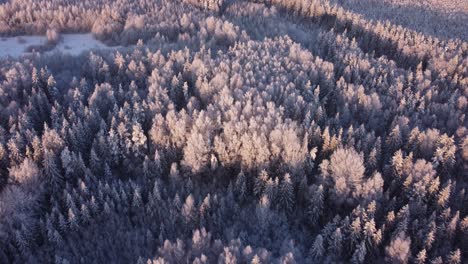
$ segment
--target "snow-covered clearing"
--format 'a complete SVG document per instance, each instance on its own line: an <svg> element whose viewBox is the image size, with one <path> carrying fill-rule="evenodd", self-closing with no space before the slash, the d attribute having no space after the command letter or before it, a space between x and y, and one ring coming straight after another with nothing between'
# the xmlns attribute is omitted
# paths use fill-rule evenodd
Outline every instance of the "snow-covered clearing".
<svg viewBox="0 0 468 264"><path fill-rule="evenodd" d="M10 56L16 58L24 54L28 46L35 45L41 45L46 43L46 36L22 36L20 37L6 37L0 38L0 57L5 57Z"/></svg>
<svg viewBox="0 0 468 264"><path fill-rule="evenodd" d="M61 52L65 54L78 55L85 51L97 49L115 49L121 47L121 46L110 47L93 38L92 34L88 33L84 34L62 34L60 42L51 50L45 53ZM44 36L19 36L15 37L6 37L0 38L0 58L4 58L9 56L13 58L18 58L24 55L31 54L30 49L31 46L37 46L46 45L48 39Z"/></svg>

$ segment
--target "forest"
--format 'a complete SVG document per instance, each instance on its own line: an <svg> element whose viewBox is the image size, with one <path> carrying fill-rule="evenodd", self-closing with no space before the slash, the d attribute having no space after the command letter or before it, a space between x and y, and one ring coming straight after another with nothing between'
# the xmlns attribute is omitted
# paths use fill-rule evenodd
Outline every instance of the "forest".
<svg viewBox="0 0 468 264"><path fill-rule="evenodd" d="M417 13L406 0L359 1L311 0L0 0L0 38L37 35L46 36L48 42L27 56L0 58L0 263L135 263L139 264L268 263L369 263L462 264L468 262L468 49L466 0L456 15L444 18L437 14L452 14L455 3L440 5L440 13L420 5ZM92 33L93 37L111 47L127 47L89 50L77 55L49 51L68 33ZM363 7L366 1L392 6L380 14L376 6ZM440 17L427 24L428 17Z"/></svg>

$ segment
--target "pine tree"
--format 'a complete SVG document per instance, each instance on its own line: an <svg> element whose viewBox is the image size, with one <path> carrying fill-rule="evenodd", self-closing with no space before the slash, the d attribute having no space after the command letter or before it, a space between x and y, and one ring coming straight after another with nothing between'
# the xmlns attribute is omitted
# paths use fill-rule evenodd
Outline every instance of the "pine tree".
<svg viewBox="0 0 468 264"><path fill-rule="evenodd" d="M318 261L319 260L324 256L325 252L324 243L322 235L317 235L311 249L311 255L314 259Z"/></svg>
<svg viewBox="0 0 468 264"><path fill-rule="evenodd" d="M255 180L254 189L254 194L259 197L261 197L264 192L267 180L269 179L267 172L264 170L263 169Z"/></svg>
<svg viewBox="0 0 468 264"><path fill-rule="evenodd" d="M351 245L352 249L353 248L357 245L358 245L359 241L361 241L362 235L362 231L361 220L358 216L351 224L350 229L350 233L349 237Z"/></svg>
<svg viewBox="0 0 468 264"><path fill-rule="evenodd" d="M345 149L339 148L331 156L328 169L335 185L333 190L335 201L339 204L346 202L350 202L351 198L355 198L360 194L354 190L359 188L362 182L365 170L363 157L353 149Z"/></svg>
<svg viewBox="0 0 468 264"><path fill-rule="evenodd" d="M81 222L86 224L90 222L91 216L88 207L84 204L81 205L80 214L80 220Z"/></svg>
<svg viewBox="0 0 468 264"><path fill-rule="evenodd" d="M152 165L150 160L149 159L147 155L145 155L144 160L142 165L143 175L145 179L152 179L153 177L153 169L151 165Z"/></svg>
<svg viewBox="0 0 468 264"><path fill-rule="evenodd" d="M462 263L462 258L460 249L455 249L457 250L452 251L447 258L447 263L452 264L458 264Z"/></svg>
<svg viewBox="0 0 468 264"><path fill-rule="evenodd" d="M70 229L75 230L77 230L78 226L78 219L73 209L71 208L69 208L68 213L68 222Z"/></svg>
<svg viewBox="0 0 468 264"><path fill-rule="evenodd" d="M22 230L16 230L15 233L15 240L16 244L19 249L21 253L21 254L26 255L29 249L28 243L24 235L23 234Z"/></svg>
<svg viewBox="0 0 468 264"><path fill-rule="evenodd" d="M235 187L235 192L237 197L242 204L246 199L247 197L247 192L246 179L245 175L242 170L238 175L236 180Z"/></svg>
<svg viewBox="0 0 468 264"><path fill-rule="evenodd" d="M52 189L58 191L62 185L64 181L64 179L58 167L56 162L56 158L52 152L48 151L47 151L45 152L44 153L44 162L43 160L44 173L47 178L50 185Z"/></svg>
<svg viewBox="0 0 468 264"><path fill-rule="evenodd" d="M410 256L410 250L411 240L402 232L392 239L389 246L386 249L386 253L388 260L394 263L403 263L401 264L407 263Z"/></svg>
<svg viewBox="0 0 468 264"><path fill-rule="evenodd" d="M146 150L146 143L147 139L141 126L138 122L135 122L132 127L132 140L133 146L132 144L132 149L134 156L138 157L139 156L144 155L144 151Z"/></svg>
<svg viewBox="0 0 468 264"><path fill-rule="evenodd" d="M287 213L291 212L294 206L294 191L290 176L287 172L287 174L285 174L280 186L280 191L279 201L281 208L283 208Z"/></svg>
<svg viewBox="0 0 468 264"><path fill-rule="evenodd" d="M132 201L132 207L136 210L137 210L143 206L143 203L139 188L138 187L134 189Z"/></svg>
<svg viewBox="0 0 468 264"><path fill-rule="evenodd" d="M401 150L397 150L399 151L396 151L392 158L391 162L394 174L397 176L401 179L403 177L403 173L404 161L403 154Z"/></svg>
<svg viewBox="0 0 468 264"><path fill-rule="evenodd" d="M102 175L101 173L103 172L102 163L101 159L98 156L94 149L91 149L90 159L90 163L89 165L93 172L94 173L98 175Z"/></svg>
<svg viewBox="0 0 468 264"><path fill-rule="evenodd" d="M351 261L354 264L359 264L364 263L366 256L367 252L365 243L363 240L358 246L354 252L352 256Z"/></svg>
<svg viewBox="0 0 468 264"><path fill-rule="evenodd" d="M436 168L437 166L441 165L443 171L447 173L451 171L455 163L455 158L456 148L453 137L449 137L447 134L443 134L440 138L438 142L438 146L434 154L433 160L433 164L434 164Z"/></svg>
<svg viewBox="0 0 468 264"><path fill-rule="evenodd" d="M366 244L367 248L369 251L375 247L376 245L375 237L377 232L374 219L371 219L365 223L363 231Z"/></svg>
<svg viewBox="0 0 468 264"><path fill-rule="evenodd" d="M328 250L330 252L334 252L334 258L336 259L340 259L342 251L343 237L342 233L340 228L337 228L333 233L331 237L331 238Z"/></svg>
<svg viewBox="0 0 468 264"><path fill-rule="evenodd" d="M158 177L160 177L161 176L164 165L165 164L164 161L163 157L161 155L158 150L155 150L153 162L153 174Z"/></svg>
<svg viewBox="0 0 468 264"><path fill-rule="evenodd" d="M390 155L402 147L403 143L403 137L401 133L400 126L398 125L396 125L391 131L387 138L386 142L387 148L387 153L391 154Z"/></svg>
<svg viewBox="0 0 468 264"><path fill-rule="evenodd" d="M177 163L175 163L175 162L171 164L169 175L171 185L173 190L175 190L175 187L180 185L182 180L181 179L181 178Z"/></svg>
<svg viewBox="0 0 468 264"><path fill-rule="evenodd" d="M431 260L431 264L442 264L444 263L442 259L443 258L439 256L437 257L436 257Z"/></svg>
<svg viewBox="0 0 468 264"><path fill-rule="evenodd" d="M417 255L415 261L416 264L422 264L426 263L427 256L426 249L422 249Z"/></svg>
<svg viewBox="0 0 468 264"><path fill-rule="evenodd" d="M324 202L324 190L322 185L318 186L318 187L314 185L310 189L310 199L308 207L308 214L312 225L316 225L318 223L319 219L323 212Z"/></svg>
<svg viewBox="0 0 468 264"><path fill-rule="evenodd" d="M191 194L189 195L188 195L183 206L182 205L182 210L181 212L186 224L188 225L190 231L190 228L194 221L196 216L195 203L193 196Z"/></svg>
<svg viewBox="0 0 468 264"><path fill-rule="evenodd" d="M274 182L270 177L266 182L264 191L264 195L268 198L269 202L274 206L276 205L277 199L278 180L278 178L274 179L276 180Z"/></svg>
<svg viewBox="0 0 468 264"><path fill-rule="evenodd" d="M449 181L443 189L439 192L437 200L437 205L438 203L439 208L443 209L447 207L449 199L450 199L451 189L452 185L450 179Z"/></svg>
<svg viewBox="0 0 468 264"><path fill-rule="evenodd" d="M257 254L255 254L251 261L251 264L261 264L260 258L259 258Z"/></svg>

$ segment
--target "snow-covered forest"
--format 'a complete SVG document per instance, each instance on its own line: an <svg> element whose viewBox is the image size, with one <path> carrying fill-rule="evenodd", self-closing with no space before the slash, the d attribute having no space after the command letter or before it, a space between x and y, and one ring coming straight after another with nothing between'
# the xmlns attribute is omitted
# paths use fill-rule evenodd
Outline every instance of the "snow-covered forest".
<svg viewBox="0 0 468 264"><path fill-rule="evenodd" d="M411 1L265 0L0 0L0 38L44 35L47 43L31 48L35 52L16 58L11 56L0 59L0 263L127 263L150 264L177 263L371 263L462 264L468 261L468 73L467 0L461 0L427 10L424 5L410 5ZM70 34L89 34L110 48L73 53L47 52L61 45ZM378 13L377 2L389 12ZM444 18L436 14L454 14Z"/></svg>

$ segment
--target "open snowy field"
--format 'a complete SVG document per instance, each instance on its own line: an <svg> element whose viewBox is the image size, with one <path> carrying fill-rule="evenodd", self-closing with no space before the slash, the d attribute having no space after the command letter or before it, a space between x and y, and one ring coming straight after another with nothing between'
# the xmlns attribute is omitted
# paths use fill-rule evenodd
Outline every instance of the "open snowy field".
<svg viewBox="0 0 468 264"><path fill-rule="evenodd" d="M122 46L118 46L110 47L95 39L90 32L85 34L63 34L61 41L51 50L45 53L61 52L65 54L69 54L75 56L80 54L85 51L100 49L115 49ZM6 37L0 38L0 58L4 58L9 56L14 58L18 58L24 55L31 54L30 47L44 45L48 42L46 36L18 36L14 37Z"/></svg>
<svg viewBox="0 0 468 264"><path fill-rule="evenodd" d="M9 56L17 58L24 54L28 46L35 45L41 45L45 44L46 38L45 36L25 36L21 37L6 37L0 38L0 57L5 57Z"/></svg>

